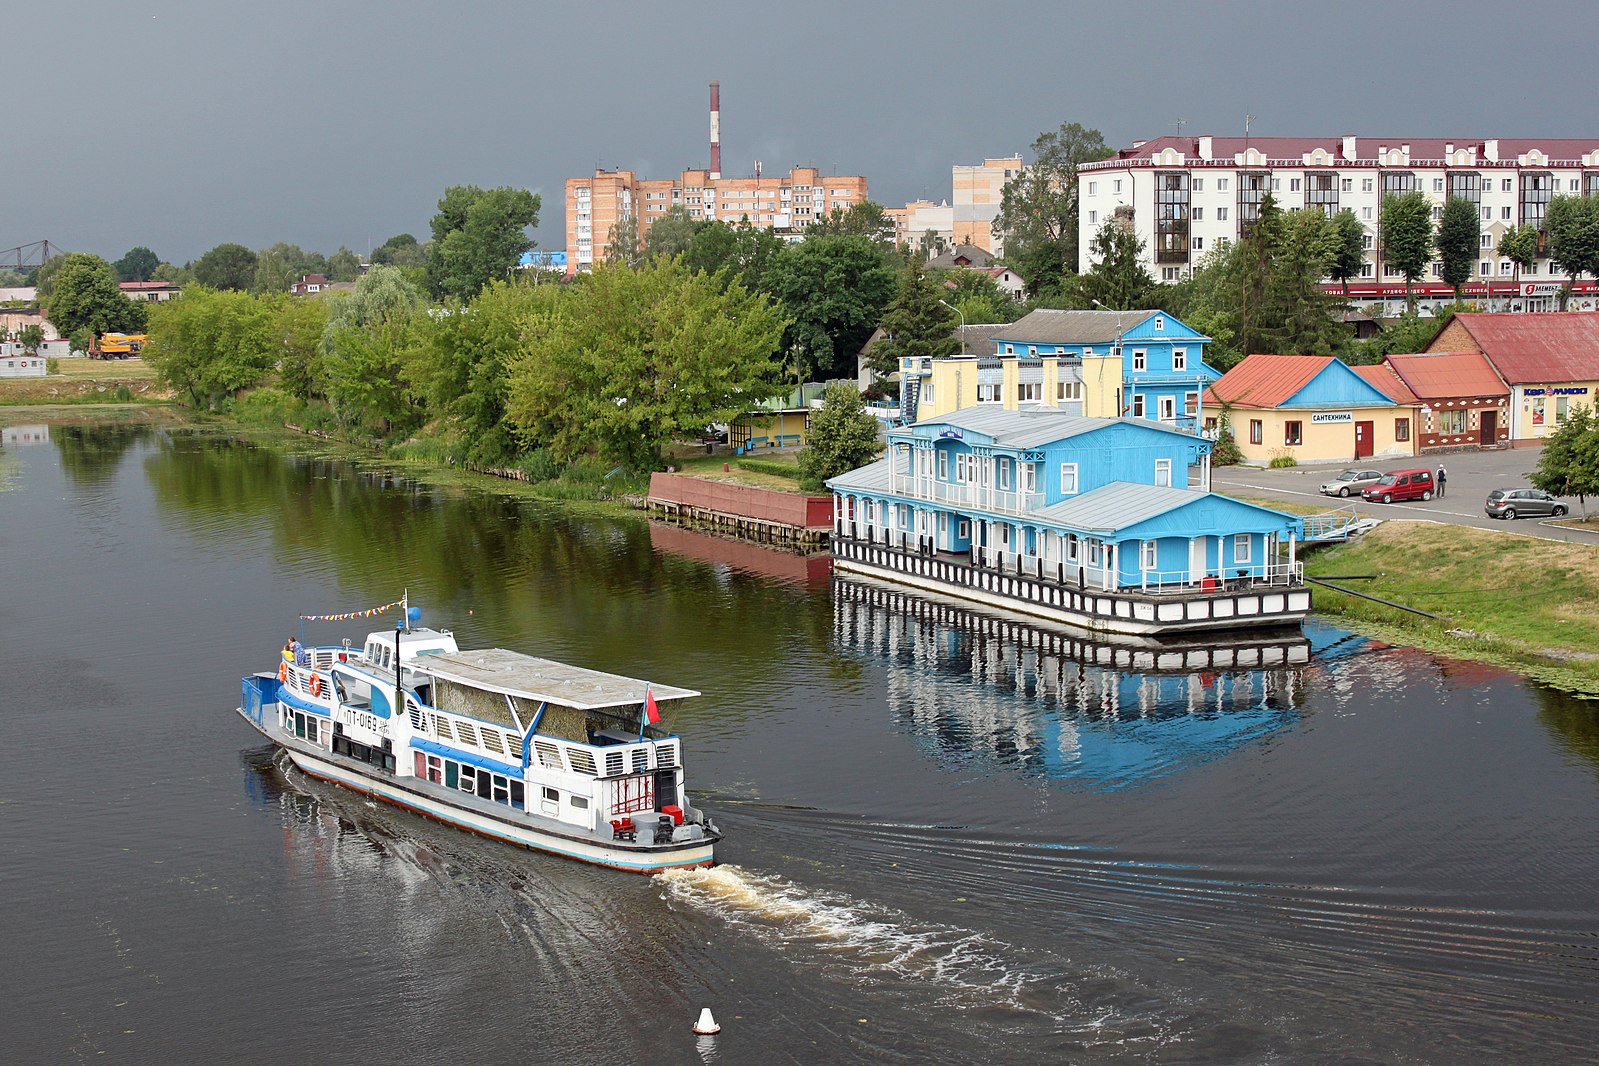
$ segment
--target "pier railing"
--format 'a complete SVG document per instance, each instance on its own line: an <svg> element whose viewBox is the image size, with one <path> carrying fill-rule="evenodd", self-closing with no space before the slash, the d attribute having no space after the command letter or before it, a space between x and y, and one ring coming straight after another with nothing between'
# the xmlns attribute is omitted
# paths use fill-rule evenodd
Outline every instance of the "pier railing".
<svg viewBox="0 0 1599 1066"><path fill-rule="evenodd" d="M1309 608L1310 595L1294 564L1262 567L1259 573L1208 586L1188 583L1148 587L1094 588L1083 573L1074 579L1063 564L1048 564L1038 560L1021 569L974 566L967 560L835 535L833 550L837 569L855 570L935 590L946 587L952 594L1074 620L1132 631L1265 624L1299 620Z"/></svg>

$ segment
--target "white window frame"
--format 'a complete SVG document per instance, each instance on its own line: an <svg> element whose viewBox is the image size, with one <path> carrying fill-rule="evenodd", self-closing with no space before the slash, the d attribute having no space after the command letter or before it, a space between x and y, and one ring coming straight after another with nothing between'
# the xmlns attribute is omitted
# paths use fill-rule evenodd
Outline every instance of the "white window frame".
<svg viewBox="0 0 1599 1066"><path fill-rule="evenodd" d="M1147 351L1143 349L1134 349L1132 356L1132 370L1136 372L1146 371L1147 367Z"/></svg>
<svg viewBox="0 0 1599 1066"><path fill-rule="evenodd" d="M1134 395L1131 400L1131 416L1137 418L1143 418L1145 411L1145 399L1144 394L1140 393Z"/></svg>
<svg viewBox="0 0 1599 1066"><path fill-rule="evenodd" d="M1252 535L1247 533L1233 534L1233 562L1237 564L1250 565L1252 561Z"/></svg>
<svg viewBox="0 0 1599 1066"><path fill-rule="evenodd" d="M938 472L937 476L940 481L949 481L949 462L948 464L949 453L947 449L940 449L938 453L938 459L937 466Z"/></svg>
<svg viewBox="0 0 1599 1066"><path fill-rule="evenodd" d="M1176 398L1172 396L1159 396L1157 400L1158 419L1162 421L1170 421L1176 418Z"/></svg>
<svg viewBox="0 0 1599 1066"><path fill-rule="evenodd" d="M1172 461L1169 457L1155 460L1153 484L1157 487L1172 487Z"/></svg>
<svg viewBox="0 0 1599 1066"><path fill-rule="evenodd" d="M1074 495L1078 493L1079 478L1078 463L1061 463L1061 495Z"/></svg>
<svg viewBox="0 0 1599 1066"><path fill-rule="evenodd" d="M1186 349L1173 349L1172 356L1172 368L1174 372L1185 372L1187 365L1187 354Z"/></svg>
<svg viewBox="0 0 1599 1066"><path fill-rule="evenodd" d="M1154 540L1141 540L1140 545L1140 569L1146 572L1155 571L1158 567L1158 542Z"/></svg>

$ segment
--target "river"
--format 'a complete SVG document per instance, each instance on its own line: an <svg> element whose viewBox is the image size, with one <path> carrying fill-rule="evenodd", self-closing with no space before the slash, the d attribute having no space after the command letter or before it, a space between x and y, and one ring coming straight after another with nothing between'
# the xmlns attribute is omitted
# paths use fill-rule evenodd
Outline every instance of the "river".
<svg viewBox="0 0 1599 1066"><path fill-rule="evenodd" d="M1023 1063L1592 1062L1599 1017L1599 708L1498 670L1369 641L1314 621L1301 638L1263 641L1271 667L1245 671L1103 667L1063 631L831 577L823 568L628 519L581 517L491 488L432 488L374 469L266 450L210 431L130 416L53 421L11 410L0 462L0 719L4 737L0 1058L9 1063ZM287 769L235 714L241 676L270 666L299 614L356 610L394 600L406 588L428 623L455 629L463 646L503 646L704 691L667 722L684 737L689 784L727 834L715 869L644 879L511 849L370 802ZM359 623L307 627L316 642L364 633ZM714 1039L689 1032L702 1006L724 1026Z"/></svg>

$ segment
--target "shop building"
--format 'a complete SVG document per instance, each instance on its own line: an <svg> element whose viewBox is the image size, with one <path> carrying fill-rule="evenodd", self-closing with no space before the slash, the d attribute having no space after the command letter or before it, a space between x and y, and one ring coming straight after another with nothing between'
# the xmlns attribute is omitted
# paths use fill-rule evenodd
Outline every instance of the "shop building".
<svg viewBox="0 0 1599 1066"><path fill-rule="evenodd" d="M1493 448L1508 445L1510 439L1509 390L1483 355L1477 351L1391 355L1381 364L1414 398L1419 407L1416 431L1418 451L1453 450L1468 448ZM1379 368L1356 368L1362 371Z"/></svg>
<svg viewBox="0 0 1599 1066"><path fill-rule="evenodd" d="M1479 351L1508 391L1509 439L1511 445L1537 443L1558 428L1578 406L1592 409L1599 390L1599 312L1566 312L1531 315L1503 313L1467 313L1454 316L1427 348L1427 352Z"/></svg>
<svg viewBox="0 0 1599 1066"><path fill-rule="evenodd" d="M1279 458L1292 458L1296 463L1345 462L1363 459L1408 457L1415 454L1414 430L1417 409L1413 404L1399 402L1333 356L1274 355L1257 354L1246 357L1211 386L1206 397L1206 433L1216 433L1225 417L1244 460L1263 465Z"/></svg>

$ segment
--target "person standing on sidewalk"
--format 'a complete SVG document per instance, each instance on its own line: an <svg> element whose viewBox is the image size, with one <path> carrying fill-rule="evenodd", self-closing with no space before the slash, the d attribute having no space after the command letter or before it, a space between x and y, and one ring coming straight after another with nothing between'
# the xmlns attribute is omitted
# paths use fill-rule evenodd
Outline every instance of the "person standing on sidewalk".
<svg viewBox="0 0 1599 1066"><path fill-rule="evenodd" d="M1442 464L1437 471L1436 477L1437 495L1440 498L1445 496L1446 492L1446 487L1447 473Z"/></svg>

